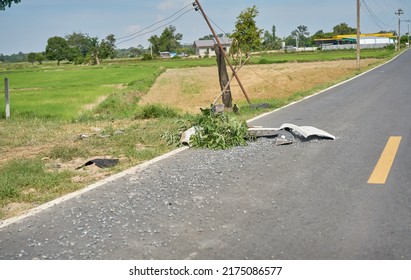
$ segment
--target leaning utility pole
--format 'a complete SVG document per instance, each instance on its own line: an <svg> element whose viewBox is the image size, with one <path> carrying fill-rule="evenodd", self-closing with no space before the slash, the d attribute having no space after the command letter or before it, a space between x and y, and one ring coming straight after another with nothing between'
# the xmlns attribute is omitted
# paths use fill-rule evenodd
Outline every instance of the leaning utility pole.
<svg viewBox="0 0 411 280"><path fill-rule="evenodd" d="M361 50L360 39L361 41L360 36L361 32L360 31L360 0L357 0L357 69L360 69L360 52Z"/></svg>
<svg viewBox="0 0 411 280"><path fill-rule="evenodd" d="M197 5L204 18L212 33L215 39L215 40L219 47L220 51L223 55L226 61L233 73L233 74L237 81L243 93L249 104L251 104L251 100L249 98L246 91L243 86L238 76L227 55L218 37L209 20L198 0L195 0L195 4L192 5Z"/></svg>
<svg viewBox="0 0 411 280"><path fill-rule="evenodd" d="M400 43L401 37L400 33L401 21L401 15L405 13L403 11L402 9L398 9L398 12L395 12L396 15L398 15L398 45L397 50L400 51L400 47L401 41Z"/></svg>

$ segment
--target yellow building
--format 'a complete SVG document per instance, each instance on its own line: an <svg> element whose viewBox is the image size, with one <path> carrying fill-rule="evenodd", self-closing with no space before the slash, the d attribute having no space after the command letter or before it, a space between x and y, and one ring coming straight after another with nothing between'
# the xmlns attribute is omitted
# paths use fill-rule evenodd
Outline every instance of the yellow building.
<svg viewBox="0 0 411 280"><path fill-rule="evenodd" d="M345 34L343 35L338 35L328 38L316 39L314 40L317 47L320 47L324 50L343 49L347 49L356 48L357 40L357 34ZM360 34L360 44L361 48L382 48L388 45L395 44L396 36L392 33L370 33L368 34Z"/></svg>

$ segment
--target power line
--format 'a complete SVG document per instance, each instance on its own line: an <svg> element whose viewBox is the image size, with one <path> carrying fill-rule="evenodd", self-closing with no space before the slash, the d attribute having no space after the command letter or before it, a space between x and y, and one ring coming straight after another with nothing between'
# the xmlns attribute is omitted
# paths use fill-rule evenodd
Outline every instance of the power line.
<svg viewBox="0 0 411 280"><path fill-rule="evenodd" d="M384 1L388 7L392 10L395 10L394 6L393 6L389 0L384 0Z"/></svg>
<svg viewBox="0 0 411 280"><path fill-rule="evenodd" d="M363 0L362 1L368 13L370 18L374 23L376 25L382 30L385 29L385 27L389 27L389 28L393 27L380 20L379 18L374 12L371 8L366 2L367 1ZM382 25L386 26L384 27L383 27Z"/></svg>
<svg viewBox="0 0 411 280"><path fill-rule="evenodd" d="M191 6L191 4L189 4L181 9L170 16L162 20L156 22L148 26L143 29L136 32L132 34L118 38L118 40L124 39L135 35L140 33L154 26L171 18L185 9L189 6Z"/></svg>
<svg viewBox="0 0 411 280"><path fill-rule="evenodd" d="M375 0L373 1L375 5L376 4L379 8L381 10L386 10L383 6L382 8L382 4L378 1L380 0Z"/></svg>
<svg viewBox="0 0 411 280"><path fill-rule="evenodd" d="M209 17L207 16L210 21L224 34L227 34L222 28Z"/></svg>
<svg viewBox="0 0 411 280"><path fill-rule="evenodd" d="M132 40L138 37L152 33L164 27L169 25L174 22L178 20L183 16L194 9L195 8L191 8L185 11L184 10L188 8L186 7L192 6L192 4L189 4L184 7L170 16L162 20L156 22L146 27L139 31L129 35L118 38L119 42L116 45L121 44ZM147 29L149 29L155 26L176 16L177 15L179 16L178 17L154 29L150 30ZM145 32L144 33L145 30L149 30Z"/></svg>

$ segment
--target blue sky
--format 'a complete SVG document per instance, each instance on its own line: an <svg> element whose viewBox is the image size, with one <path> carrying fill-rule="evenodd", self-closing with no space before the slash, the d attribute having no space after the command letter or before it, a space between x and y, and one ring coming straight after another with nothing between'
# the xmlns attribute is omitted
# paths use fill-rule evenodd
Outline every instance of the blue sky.
<svg viewBox="0 0 411 280"><path fill-rule="evenodd" d="M182 43L189 43L211 33L198 11L187 11L192 7L187 5L195 1L188 0L22 0L21 4L15 4L0 13L0 53L4 54L36 52L44 51L48 38L55 36L63 37L74 32L86 33L93 37L103 38L110 34L114 34L118 38L135 33L156 22L165 19L186 6L186 13L179 19L172 23L183 36ZM285 0L281 1L271 0L199 0L208 15L218 26L215 30L219 33L233 31L236 18L242 10L255 5L259 8L260 14L256 19L258 27L269 31L274 24L277 29L277 35L281 37L288 36L298 25L304 25L308 27L308 31L312 34L321 29L328 33L337 24L344 22L355 28L356 24L356 0ZM401 19L411 19L411 0L362 0L362 33L368 33L377 32L381 30L396 30L398 19L394 12L400 8L405 12ZM152 35L160 35L164 27L154 32L141 36L127 42L118 45L119 49L139 45L148 46L147 39ZM144 31L149 31L172 21L175 17ZM402 33L407 32L408 25L405 21L402 25Z"/></svg>

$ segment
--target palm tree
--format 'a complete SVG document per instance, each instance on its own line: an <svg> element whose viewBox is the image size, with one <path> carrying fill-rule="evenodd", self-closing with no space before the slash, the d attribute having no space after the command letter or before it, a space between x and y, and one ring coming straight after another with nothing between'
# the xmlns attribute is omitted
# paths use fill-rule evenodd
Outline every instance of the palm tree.
<svg viewBox="0 0 411 280"><path fill-rule="evenodd" d="M297 27L297 29L292 32L292 36L296 38L297 42L296 46L298 49L299 45L298 41L302 44L300 45L305 45L307 38L308 35L309 37L308 27L304 25L301 25Z"/></svg>

